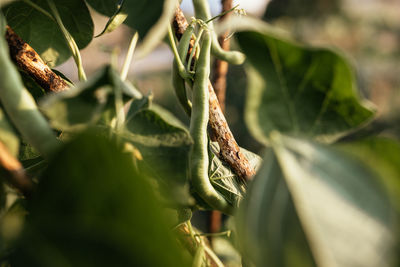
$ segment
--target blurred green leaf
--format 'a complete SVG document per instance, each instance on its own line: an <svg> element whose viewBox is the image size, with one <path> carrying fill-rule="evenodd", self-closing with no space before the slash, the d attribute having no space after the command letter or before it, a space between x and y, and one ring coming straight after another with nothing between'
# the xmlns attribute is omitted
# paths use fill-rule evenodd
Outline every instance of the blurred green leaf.
<svg viewBox="0 0 400 267"><path fill-rule="evenodd" d="M4 35L6 31L6 27L7 23L6 21L3 13L1 9L0 11L0 34L3 36Z"/></svg>
<svg viewBox="0 0 400 267"><path fill-rule="evenodd" d="M96 123L102 119L104 123L109 123L111 119L115 117L115 90L121 90L125 99L130 99L133 95L128 87L120 80L119 76L111 66L106 66L93 76L87 81L77 85L77 87L57 94L53 94L44 99L41 105L41 109L49 118L52 126L56 129L66 131L75 131L87 128L87 127ZM107 115L109 119L104 119ZM108 112L112 114L104 114Z"/></svg>
<svg viewBox="0 0 400 267"><path fill-rule="evenodd" d="M22 1L16 1L4 7L4 12L9 26L26 42L36 50L47 64L52 67L60 64L67 60L71 55L68 45L58 26L54 20L36 9L26 2ZM94 25L88 9L84 1L78 0L58 0L54 2L59 12L64 25L73 37L81 50L89 44L93 37L93 31ZM33 3L48 12L50 10L47 4L46 0L29 0Z"/></svg>
<svg viewBox="0 0 400 267"><path fill-rule="evenodd" d="M177 3L177 0L155 0L151 1L131 0L122 1L118 0L86 0L95 10L104 15L111 17L118 11L118 5L123 2L119 14L128 14L128 16L125 20L124 23L139 32L139 37L143 40L142 53L145 54L152 50L160 42L161 42L167 31L167 27L171 19Z"/></svg>
<svg viewBox="0 0 400 267"><path fill-rule="evenodd" d="M217 156L220 152L219 146L217 142L210 142L210 149L212 153L210 156L209 175L211 182L217 191L222 194L227 201L234 207L238 207L240 202L245 196L247 187L243 182L231 169L228 164L220 160ZM261 164L262 159L257 155L247 150L240 148L241 152L245 155L249 162L252 168L256 170Z"/></svg>
<svg viewBox="0 0 400 267"><path fill-rule="evenodd" d="M18 135L9 120L5 113L4 113L2 105L0 103L0 142L2 142L8 149L10 153L14 156L18 156L19 150L20 141Z"/></svg>
<svg viewBox="0 0 400 267"><path fill-rule="evenodd" d="M117 9L114 14L110 17L106 25L101 33L96 36L97 37L99 37L107 33L109 33L113 31L125 21L128 15L127 14L123 8L123 5L124 1L118 1L121 2L117 4Z"/></svg>
<svg viewBox="0 0 400 267"><path fill-rule="evenodd" d="M328 142L361 125L371 119L374 113L372 109L360 102L352 70L346 60L337 53L331 50L305 47L278 37L263 25L259 30L239 32L237 34L238 43L248 59L247 71L248 77L248 91L245 114L246 122L252 134L262 143L268 144L269 133L274 130L295 135L315 137Z"/></svg>
<svg viewBox="0 0 400 267"><path fill-rule="evenodd" d="M174 205L187 206L192 204L191 198L189 194L189 187L187 178L188 162L188 155L192 141L189 133L173 115L160 107L156 106L146 109L142 109L132 114L126 122L126 129L121 135L125 140L133 144L140 152L142 159L137 161L140 170L144 172L148 176L154 179L163 198L168 201L172 201Z"/></svg>
<svg viewBox="0 0 400 267"><path fill-rule="evenodd" d="M22 79L22 81L25 87L33 97L37 103L39 99L46 95L46 94L45 90L30 77L27 73L23 71L19 71L19 73Z"/></svg>
<svg viewBox="0 0 400 267"><path fill-rule="evenodd" d="M18 237L22 230L25 217L27 213L25 208L26 204L25 200L20 198L15 199L16 196L9 197L14 193L6 192L11 190L8 188L3 192L5 193L4 197L6 198L13 199L11 203L8 200L7 207L0 214L0 266L10 266L6 264L8 256L13 249L14 242Z"/></svg>
<svg viewBox="0 0 400 267"><path fill-rule="evenodd" d="M273 149L264 160L264 165L257 175L241 208L237 222L239 234L242 241L241 246L247 256L258 266L265 266L270 263L274 266L311 266L313 260L319 266L393 266L395 244L394 231L395 221L393 209L378 177L373 171L350 155L326 146L294 138L282 136L276 133L271 138Z"/></svg>
<svg viewBox="0 0 400 267"><path fill-rule="evenodd" d="M35 194L29 203L27 220L22 234L10 258L11 266L177 266L187 266L187 262L166 224L166 220L151 188L143 176L136 172L131 158L112 142L94 134L85 133L65 146L53 159L48 168L41 178Z"/></svg>
<svg viewBox="0 0 400 267"><path fill-rule="evenodd" d="M369 137L353 142L341 143L336 146L348 153L351 154L360 159L364 162L380 175L381 179L387 190L387 191L391 193L392 201L393 205L397 208L397 212L400 213L400 143L395 140L383 137Z"/></svg>
<svg viewBox="0 0 400 267"><path fill-rule="evenodd" d="M6 203L6 194L4 186L4 182L3 177L0 176L0 217L1 219L1 215L5 207ZM2 239L0 235L0 244L1 244ZM0 245L0 252L1 250L2 250L1 245ZM0 257L1 255L1 251L0 253Z"/></svg>
<svg viewBox="0 0 400 267"><path fill-rule="evenodd" d="M275 154L269 150L263 160L263 164L256 176L253 180L247 192L247 196L241 204L240 208L236 217L236 228L238 233L239 247L245 260L253 263L257 266L268 266L293 267L302 266L307 267L315 265L311 252L297 214L294 207L293 200L289 192Z"/></svg>

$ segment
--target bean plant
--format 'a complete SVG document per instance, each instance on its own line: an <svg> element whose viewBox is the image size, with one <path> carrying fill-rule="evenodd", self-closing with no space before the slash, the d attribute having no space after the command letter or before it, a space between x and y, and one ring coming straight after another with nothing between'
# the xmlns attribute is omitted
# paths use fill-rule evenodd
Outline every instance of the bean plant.
<svg viewBox="0 0 400 267"><path fill-rule="evenodd" d="M392 132L370 130L378 118L373 104L360 97L354 70L347 56L338 50L298 43L271 25L250 16L237 16L244 13L238 5L212 18L208 0L193 0L194 18L178 19L179 1L173 0L17 0L0 2L0 266L322 266L397 266L398 262L400 195L400 145ZM247 81L244 121L251 134L263 147L262 155L258 155L238 146L216 100L210 79L213 59L220 59L234 65L244 65ZM171 65L171 83L182 113L190 119L190 125L183 124L173 113L154 102L150 95L143 94L147 89L136 86L136 77L127 76L134 53L138 59L145 57L162 42L167 43L174 55ZM122 24L129 26L133 33L123 68L114 63L106 64L91 75L86 74L80 52L95 38L92 16L95 11L110 18L99 35L107 35ZM224 214L222 232L210 233L193 223L192 215L201 211L218 211ZM71 57L76 64L79 82L74 83L61 73L53 69ZM218 36L229 30L235 50L224 50L218 42ZM44 69L48 79L38 83L37 72ZM56 79L62 80L58 90L48 90ZM220 16L230 14L229 19L220 22Z"/></svg>

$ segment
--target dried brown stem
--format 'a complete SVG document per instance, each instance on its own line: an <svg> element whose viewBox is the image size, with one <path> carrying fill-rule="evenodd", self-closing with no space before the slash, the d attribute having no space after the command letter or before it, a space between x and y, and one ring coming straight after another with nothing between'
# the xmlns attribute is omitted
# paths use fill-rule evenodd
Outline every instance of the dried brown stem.
<svg viewBox="0 0 400 267"><path fill-rule="evenodd" d="M45 91L50 92L57 92L62 91L68 88L68 84L59 76L53 72L41 58L33 48L25 42L7 25L6 37L10 50L10 54L13 61L16 63L19 68L25 72L39 84Z"/></svg>
<svg viewBox="0 0 400 267"><path fill-rule="evenodd" d="M0 141L0 166L3 171L3 175L6 180L14 187L19 190L22 194L28 197L31 195L33 188L33 183L26 175L22 165L14 156L12 156L6 146Z"/></svg>
<svg viewBox="0 0 400 267"><path fill-rule="evenodd" d="M209 106L210 110L209 117L209 128L212 134L216 139L220 147L220 153L223 160L228 163L233 170L242 180L247 181L256 173L247 159L240 150L238 145L233 136L230 130L224 115L222 111L212 85L210 81L208 86L210 98L209 99ZM173 24L177 39L179 40L183 32L184 32L188 25L183 13L178 6L174 17Z"/></svg>
<svg viewBox="0 0 400 267"><path fill-rule="evenodd" d="M209 221L209 232L212 233L216 233L220 232L221 228L222 220L222 213L216 210L212 210L210 214ZM211 235L209 238L209 239L212 245L213 245L213 239Z"/></svg>

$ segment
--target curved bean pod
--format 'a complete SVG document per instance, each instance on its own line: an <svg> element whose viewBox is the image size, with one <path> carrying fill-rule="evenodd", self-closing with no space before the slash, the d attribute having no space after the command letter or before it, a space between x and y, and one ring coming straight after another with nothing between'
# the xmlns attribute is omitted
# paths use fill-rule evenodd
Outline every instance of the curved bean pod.
<svg viewBox="0 0 400 267"><path fill-rule="evenodd" d="M177 64L175 60L173 61L172 74L172 81L175 92L176 95L180 103L186 114L190 117L191 115L192 104L191 104L190 100L188 100L187 94L185 86L185 80L180 76Z"/></svg>
<svg viewBox="0 0 400 267"><path fill-rule="evenodd" d="M186 90L185 85L185 79L180 74L178 66L175 58L173 62L172 73L172 81L176 96L177 96L180 103L187 115L190 117L191 115L192 104L188 99ZM194 32L194 27L191 23L186 30L182 36L180 40L177 48L179 57L182 63L186 64L186 58L188 51L193 32ZM193 80L187 79L190 84Z"/></svg>
<svg viewBox="0 0 400 267"><path fill-rule="evenodd" d="M192 102L193 100L192 114L190 124L190 132L194 142L189 157L189 161L191 180L193 186L195 190L205 202L214 208L228 214L232 214L232 208L229 204L214 188L209 180L208 171L209 164L208 149L208 141L207 130L209 110L209 102L208 83L210 71L210 61L211 37L209 33L205 32L196 71L194 78L193 89L193 93Z"/></svg>
<svg viewBox="0 0 400 267"><path fill-rule="evenodd" d="M243 63L245 59L245 55L238 51L227 51L223 49L218 42L218 38L214 31L213 22L208 22L208 26L211 32L212 38L212 44L211 51L213 55L222 60L226 61L231 64L238 65ZM193 3L196 17L205 21L207 21L211 18L210 8L207 0L193 0Z"/></svg>
<svg viewBox="0 0 400 267"><path fill-rule="evenodd" d="M178 45L178 53L181 60L184 64L186 63L187 59L187 57L186 59L189 50L190 42L191 41L194 30L194 26L193 23L190 23L181 38Z"/></svg>

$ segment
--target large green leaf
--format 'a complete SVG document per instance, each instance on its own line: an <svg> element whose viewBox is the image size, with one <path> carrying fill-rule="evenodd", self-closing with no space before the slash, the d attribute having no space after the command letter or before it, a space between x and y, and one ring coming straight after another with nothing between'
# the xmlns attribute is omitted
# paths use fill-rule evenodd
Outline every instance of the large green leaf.
<svg viewBox="0 0 400 267"><path fill-rule="evenodd" d="M130 116L126 123L126 129L122 135L125 140L133 144L140 152L142 160L137 161L139 169L155 180L158 187L163 198L176 204L186 206L192 204L189 192L189 186L187 178L188 162L188 155L192 141L189 133L173 115L166 110L155 105L150 108L145 108L138 111Z"/></svg>
<svg viewBox="0 0 400 267"><path fill-rule="evenodd" d="M335 51L327 49L306 47L287 40L272 32L262 24L257 30L245 31L237 33L238 42L249 63L246 68L248 79L248 91L245 114L246 122L253 135L261 142L268 143L269 133L274 130L295 135L317 137L321 140L330 141L370 120L374 113L372 109L360 102L352 70L345 58Z"/></svg>
<svg viewBox="0 0 400 267"><path fill-rule="evenodd" d="M9 26L26 42L33 47L50 66L55 66L60 64L67 60L71 55L67 42L58 26L53 19L47 16L30 5L23 1L16 1L5 7L4 12ZM58 0L54 2L64 24L66 28L74 38L79 48L81 49L87 46L93 37L93 22L88 9L84 1L80 0ZM46 0L29 0L41 8L50 13Z"/></svg>
<svg viewBox="0 0 400 267"><path fill-rule="evenodd" d="M329 266L392 266L396 239L394 233L394 213L388 197L375 173L365 165L350 155L322 145L294 138L274 134L271 140L274 149L264 160L264 166L256 176L238 216L238 228L245 254L258 266L311 266L313 261L320 267Z"/></svg>
<svg viewBox="0 0 400 267"><path fill-rule="evenodd" d="M27 217L23 232L10 259L12 266L188 266L177 243L166 224L166 220L151 188L143 176L136 172L131 159L128 154L122 152L115 143L93 134L86 133L64 147L53 159L48 168L41 178L35 194L29 203Z"/></svg>
<svg viewBox="0 0 400 267"><path fill-rule="evenodd" d="M177 3L177 0L155 0L151 1L135 0L128 0L122 1L118 0L86 0L94 9L100 13L113 18L118 9L118 4L123 1L122 6L118 13L128 15L124 22L127 25L138 31L140 39L143 39L143 48L142 52L146 53L153 49L162 39L165 35Z"/></svg>
<svg viewBox="0 0 400 267"><path fill-rule="evenodd" d="M393 204L397 209L397 211L400 215L400 144L398 141L384 137L370 137L351 142L341 143L336 146L359 158L369 166L372 166L375 171L379 174L383 183L391 194Z"/></svg>
<svg viewBox="0 0 400 267"><path fill-rule="evenodd" d="M239 238L239 247L245 260L253 263L257 266L281 266L279 267L315 266L313 258L303 230L293 204L293 200L289 192L281 170L276 157L270 150L263 160L263 165L252 182L250 187L247 192L247 196L240 206L239 213L236 217L236 226Z"/></svg>

